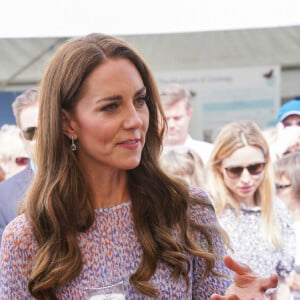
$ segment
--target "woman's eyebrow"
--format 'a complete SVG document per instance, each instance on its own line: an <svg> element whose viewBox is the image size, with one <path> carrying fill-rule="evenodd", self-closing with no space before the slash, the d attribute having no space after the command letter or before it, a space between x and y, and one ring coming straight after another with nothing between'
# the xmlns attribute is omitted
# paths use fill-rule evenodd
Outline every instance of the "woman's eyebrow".
<svg viewBox="0 0 300 300"><path fill-rule="evenodd" d="M146 87L144 86L138 90L135 94L134 96L137 96L144 93L145 91L146 93Z"/></svg>
<svg viewBox="0 0 300 300"><path fill-rule="evenodd" d="M97 100L96 103L98 103L104 101L123 100L121 99L124 98L120 95L112 95L110 96L104 97ZM138 96L138 95L142 94L146 91L146 87L144 85L143 87L139 89L139 90L135 92L134 97Z"/></svg>
<svg viewBox="0 0 300 300"><path fill-rule="evenodd" d="M122 100L122 96L118 95L111 95L113 96L109 96L98 99L96 102L97 103L104 101L120 100Z"/></svg>

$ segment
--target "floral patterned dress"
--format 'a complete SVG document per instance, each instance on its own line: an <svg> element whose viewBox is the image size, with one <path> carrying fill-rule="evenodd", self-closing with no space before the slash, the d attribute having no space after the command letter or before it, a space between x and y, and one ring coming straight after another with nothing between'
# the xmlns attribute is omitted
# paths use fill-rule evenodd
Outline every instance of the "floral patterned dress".
<svg viewBox="0 0 300 300"><path fill-rule="evenodd" d="M58 299L86 299L85 288L106 285L123 279L126 299L149 299L137 291L129 284L128 278L138 268L142 254L142 250L136 234L131 208L133 204L129 201L114 207L94 210L96 215L94 224L88 231L78 234L78 242L82 251L83 259L82 271L78 277L55 290ZM38 247L29 222L24 214L14 219L5 229L3 236L0 253L0 299L33 299L29 292L27 287L31 269L31 264ZM205 261L189 255L192 266L189 273L190 285L187 290L185 281L182 277L177 281L171 278L169 269L164 263L159 262L155 273L150 282L160 291L159 299L208 299L214 293L222 294L233 281L228 277L219 277L210 273L204 280ZM215 226L217 221L213 209L209 207L193 206L190 210L191 217L197 222L208 224ZM213 242L219 258L216 262L215 270L222 274L229 274L229 270L225 266L222 260L225 250L224 246L218 231L211 230ZM208 247L200 233L197 239L202 247ZM208 201L205 193L197 189L194 193Z"/></svg>

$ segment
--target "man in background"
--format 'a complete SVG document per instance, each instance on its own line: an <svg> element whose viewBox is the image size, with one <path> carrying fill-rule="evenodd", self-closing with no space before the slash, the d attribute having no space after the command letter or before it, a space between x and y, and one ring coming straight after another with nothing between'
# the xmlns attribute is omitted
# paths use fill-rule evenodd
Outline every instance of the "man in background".
<svg viewBox="0 0 300 300"><path fill-rule="evenodd" d="M284 155L291 152L300 151L300 96L295 98L285 103L281 106L277 116L276 133L277 134L276 139L273 145L271 145L272 159L277 160L279 159Z"/></svg>
<svg viewBox="0 0 300 300"><path fill-rule="evenodd" d="M21 138L23 142L29 158L28 166L22 171L8 179L0 183L0 244L5 226L13 219L17 216L18 206L19 202L23 199L32 180L35 166L33 162L35 147L35 133L37 128L38 118L38 104L37 97L38 91L34 88L30 88L25 91L14 100L12 107L16 122L21 131Z"/></svg>
<svg viewBox="0 0 300 300"><path fill-rule="evenodd" d="M160 92L160 96L163 108L167 121L168 128L164 143L164 152L175 148L184 147L189 148L197 152L205 165L209 158L210 154L212 150L212 144L210 143L193 139L189 134L189 126L192 115L191 101L192 93L178 84L171 84L166 87Z"/></svg>

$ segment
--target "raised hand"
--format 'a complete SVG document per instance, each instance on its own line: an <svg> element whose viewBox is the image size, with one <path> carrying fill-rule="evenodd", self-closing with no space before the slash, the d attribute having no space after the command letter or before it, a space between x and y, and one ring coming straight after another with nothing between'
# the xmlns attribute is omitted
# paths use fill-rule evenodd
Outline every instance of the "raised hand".
<svg viewBox="0 0 300 300"><path fill-rule="evenodd" d="M265 278L260 277L252 272L252 270L247 265L239 263L234 260L229 256L225 256L224 261L225 265L234 272L234 283L228 287L224 296L214 294L211 296L211 300L259 300L266 299L265 293L268 289L276 287L278 282L278 275L274 274L269 277Z"/></svg>

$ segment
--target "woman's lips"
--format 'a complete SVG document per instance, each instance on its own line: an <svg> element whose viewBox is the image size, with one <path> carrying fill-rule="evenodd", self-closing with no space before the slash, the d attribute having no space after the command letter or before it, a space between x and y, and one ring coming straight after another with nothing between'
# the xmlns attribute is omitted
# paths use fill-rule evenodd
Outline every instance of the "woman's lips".
<svg viewBox="0 0 300 300"><path fill-rule="evenodd" d="M253 186L244 186L246 187L242 187L238 188L244 193L247 193L251 192L253 188L251 187Z"/></svg>
<svg viewBox="0 0 300 300"><path fill-rule="evenodd" d="M138 147L140 143L140 139L134 138L136 139L130 139L123 141L119 143L117 144L122 147L130 150L134 150Z"/></svg>

